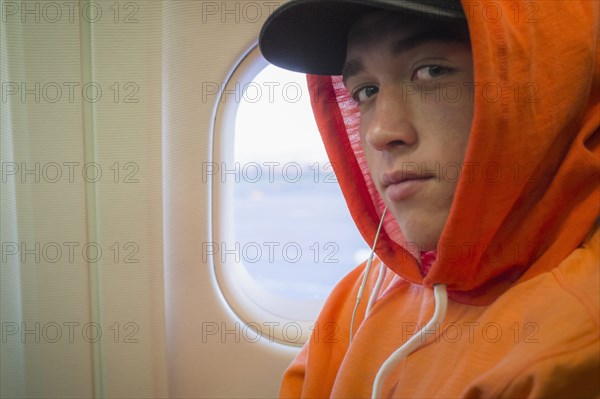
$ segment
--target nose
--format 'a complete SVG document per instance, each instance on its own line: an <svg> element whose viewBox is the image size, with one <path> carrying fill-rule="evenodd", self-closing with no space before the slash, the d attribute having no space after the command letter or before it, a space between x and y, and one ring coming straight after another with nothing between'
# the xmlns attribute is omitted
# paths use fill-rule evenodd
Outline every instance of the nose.
<svg viewBox="0 0 600 399"><path fill-rule="evenodd" d="M403 146L408 147L414 145L417 141L417 133L414 127L409 102L401 100L403 97L401 91L385 91L380 89L375 102L374 107L365 114L361 115L361 124L364 130L366 144L379 151L389 150L396 147Z"/></svg>

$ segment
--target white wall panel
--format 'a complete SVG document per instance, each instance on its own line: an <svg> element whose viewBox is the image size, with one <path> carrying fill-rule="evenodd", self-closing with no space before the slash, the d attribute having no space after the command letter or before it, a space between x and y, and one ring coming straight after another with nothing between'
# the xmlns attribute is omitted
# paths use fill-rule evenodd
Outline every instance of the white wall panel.
<svg viewBox="0 0 600 399"><path fill-rule="evenodd" d="M210 2L191 0L90 1L68 2L0 0L0 76L3 94L0 102L1 230L1 397L272 397L277 395L281 373L297 350L264 340L254 342L245 338L242 324L229 309L217 286L211 259L203 259L203 244L212 240L212 212L224 204L211 202L211 189L201 173L203 164L212 160L212 128L217 96L206 92L207 83L224 83L235 64L256 40L261 24L279 1ZM216 325L220 331L210 335L205 334Z"/></svg>

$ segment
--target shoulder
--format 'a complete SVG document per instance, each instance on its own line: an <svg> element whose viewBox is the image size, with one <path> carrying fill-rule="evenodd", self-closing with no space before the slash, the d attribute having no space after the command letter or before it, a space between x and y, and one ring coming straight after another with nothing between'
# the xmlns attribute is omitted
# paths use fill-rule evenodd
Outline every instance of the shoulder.
<svg viewBox="0 0 600 399"><path fill-rule="evenodd" d="M600 287L600 236L597 228L580 248L575 250L554 269L515 286L487 309L488 321L500 322L508 339L503 346L499 341L490 351L503 352L498 362L470 386L470 393L485 392L493 397L595 397L600 394L600 336L599 317Z"/></svg>

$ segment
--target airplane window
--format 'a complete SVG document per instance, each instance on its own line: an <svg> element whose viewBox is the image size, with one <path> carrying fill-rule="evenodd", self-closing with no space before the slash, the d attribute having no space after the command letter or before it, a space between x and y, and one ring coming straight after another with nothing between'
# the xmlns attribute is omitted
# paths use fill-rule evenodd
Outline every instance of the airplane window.
<svg viewBox="0 0 600 399"><path fill-rule="evenodd" d="M202 181L211 185L212 240L202 243L202 261L213 263L217 285L230 310L259 337L287 345L300 346L308 339L319 311L330 292L339 279L369 256L368 247L358 232L351 218L314 121L305 76L270 66L261 56L257 46L253 46L234 67L225 83L204 82L202 98L215 102L213 161L203 164Z"/></svg>
<svg viewBox="0 0 600 399"><path fill-rule="evenodd" d="M245 88L238 107L235 128L235 141L234 158L237 171L234 189L235 235L240 261L258 284L276 296L302 300L317 300L322 303L338 280L350 270L368 257L368 248L352 221L331 165L328 160L312 113L305 75L291 72L269 65L262 70Z"/></svg>

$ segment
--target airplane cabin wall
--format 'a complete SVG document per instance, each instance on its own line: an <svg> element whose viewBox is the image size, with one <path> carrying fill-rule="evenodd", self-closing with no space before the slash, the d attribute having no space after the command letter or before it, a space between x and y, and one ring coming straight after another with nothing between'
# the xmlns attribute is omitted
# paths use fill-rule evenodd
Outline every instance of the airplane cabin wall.
<svg viewBox="0 0 600 399"><path fill-rule="evenodd" d="M208 83L221 84L256 41L262 22L279 2L168 0L54 2L63 12L61 21L50 23L47 2L0 1L0 76L3 86L0 114L2 171L1 210L2 264L0 268L2 337L1 344L1 397L276 397L282 372L298 350L263 339L253 343L239 334L243 324L228 307L218 287L211 259L203 256L201 244L212 241L212 212L223 204L211 203L211 188L201 174L203 165L213 159L212 130L218 96L207 92ZM84 6L102 10L102 20L90 21L77 11ZM89 98L99 86L102 98ZM92 256L99 247L103 256ZM77 88L70 99L69 87Z"/></svg>

